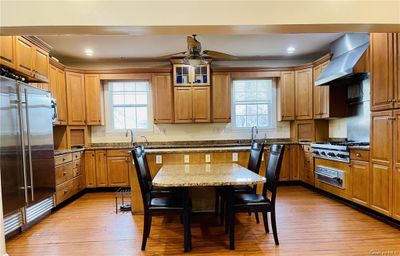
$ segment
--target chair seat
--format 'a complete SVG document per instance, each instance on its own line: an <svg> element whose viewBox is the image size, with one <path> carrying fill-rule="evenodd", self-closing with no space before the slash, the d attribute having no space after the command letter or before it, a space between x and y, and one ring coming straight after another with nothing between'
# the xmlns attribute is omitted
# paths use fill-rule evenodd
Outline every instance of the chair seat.
<svg viewBox="0 0 400 256"><path fill-rule="evenodd" d="M234 193L251 193L253 192L253 188L249 186L245 185L241 186L235 186L233 187Z"/></svg>
<svg viewBox="0 0 400 256"><path fill-rule="evenodd" d="M153 186L151 189L150 193L154 196L157 195L165 195L167 196L171 194L177 193L179 192L178 190L173 188L169 188L155 187Z"/></svg>
<svg viewBox="0 0 400 256"><path fill-rule="evenodd" d="M261 195L250 193L246 193L248 194L239 194L235 195L235 205L248 205L265 204L269 205L271 203L269 199L264 197Z"/></svg>
<svg viewBox="0 0 400 256"><path fill-rule="evenodd" d="M149 209L153 210L160 209L180 210L183 210L185 205L185 201L181 198L177 197L165 197L161 198L152 198L150 202Z"/></svg>

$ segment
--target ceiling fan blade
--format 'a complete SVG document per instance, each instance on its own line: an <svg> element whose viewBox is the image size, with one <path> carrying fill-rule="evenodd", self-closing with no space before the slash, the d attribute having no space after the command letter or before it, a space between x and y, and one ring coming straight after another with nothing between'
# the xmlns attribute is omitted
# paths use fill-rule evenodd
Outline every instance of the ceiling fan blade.
<svg viewBox="0 0 400 256"><path fill-rule="evenodd" d="M204 50L203 53L203 55L207 55L211 57L219 58L224 59L238 59L238 57L224 53L221 52L208 50Z"/></svg>
<svg viewBox="0 0 400 256"><path fill-rule="evenodd" d="M187 51L183 51L181 52L175 53L161 56L158 58L167 58L174 57L185 56L187 55Z"/></svg>

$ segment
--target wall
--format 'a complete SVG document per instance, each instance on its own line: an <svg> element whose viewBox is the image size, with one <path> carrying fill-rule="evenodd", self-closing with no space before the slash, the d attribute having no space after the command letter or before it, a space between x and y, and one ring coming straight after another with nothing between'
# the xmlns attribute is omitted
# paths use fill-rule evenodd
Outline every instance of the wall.
<svg viewBox="0 0 400 256"><path fill-rule="evenodd" d="M340 119L335 119L329 120L329 138L339 138L344 139L342 138L347 138L347 118L338 118Z"/></svg>

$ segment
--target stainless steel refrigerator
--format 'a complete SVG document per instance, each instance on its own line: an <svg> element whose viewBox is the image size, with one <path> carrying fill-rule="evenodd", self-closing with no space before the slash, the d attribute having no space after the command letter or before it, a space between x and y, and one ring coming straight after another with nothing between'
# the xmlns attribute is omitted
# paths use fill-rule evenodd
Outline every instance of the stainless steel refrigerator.
<svg viewBox="0 0 400 256"><path fill-rule="evenodd" d="M24 83L1 76L0 81L0 163L5 232L9 233L27 225L51 210L54 205L55 182L54 171L54 153L52 123L51 96L48 92L32 87Z"/></svg>

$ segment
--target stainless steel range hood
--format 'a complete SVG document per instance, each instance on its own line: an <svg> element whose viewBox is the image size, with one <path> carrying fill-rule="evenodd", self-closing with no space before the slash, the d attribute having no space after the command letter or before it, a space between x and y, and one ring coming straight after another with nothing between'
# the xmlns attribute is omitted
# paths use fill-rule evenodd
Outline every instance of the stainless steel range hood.
<svg viewBox="0 0 400 256"><path fill-rule="evenodd" d="M328 85L332 85L338 82L343 79L347 79L359 74L354 73L353 69L356 64L368 47L370 40L368 33L346 33L341 37L336 40L331 44L331 48L332 58L328 65L320 75L316 81L315 80L315 85L319 86Z"/></svg>

